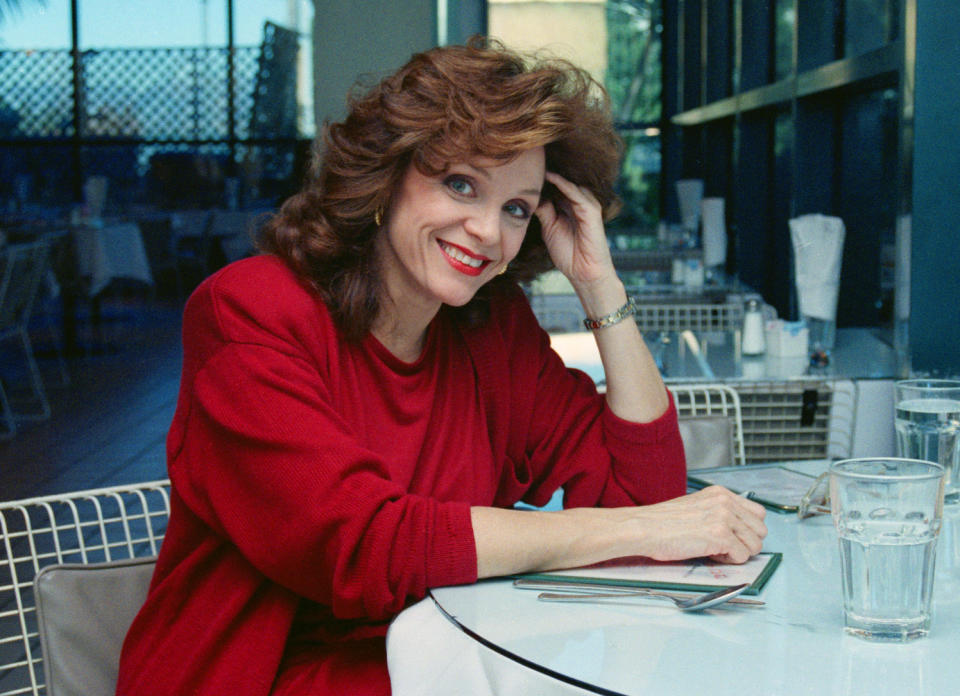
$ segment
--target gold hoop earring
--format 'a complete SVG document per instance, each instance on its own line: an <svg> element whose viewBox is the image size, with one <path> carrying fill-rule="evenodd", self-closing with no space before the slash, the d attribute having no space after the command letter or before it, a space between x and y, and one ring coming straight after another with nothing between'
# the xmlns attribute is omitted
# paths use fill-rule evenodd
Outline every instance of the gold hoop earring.
<svg viewBox="0 0 960 696"><path fill-rule="evenodd" d="M497 275L503 275L508 269L508 264L506 265L504 265L502 269L499 271L498 271Z"/></svg>
<svg viewBox="0 0 960 696"><path fill-rule="evenodd" d="M382 221L383 213L382 208L377 208L374 213L374 222L377 227L382 227Z"/></svg>

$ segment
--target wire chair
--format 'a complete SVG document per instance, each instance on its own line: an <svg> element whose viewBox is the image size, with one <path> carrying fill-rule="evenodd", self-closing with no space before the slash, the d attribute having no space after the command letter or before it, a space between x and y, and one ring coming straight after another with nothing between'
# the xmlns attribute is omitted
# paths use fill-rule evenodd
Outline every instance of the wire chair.
<svg viewBox="0 0 960 696"><path fill-rule="evenodd" d="M746 462L744 443L743 423L739 393L730 386L718 383L704 384L671 383L667 385L673 396L681 423L681 433L684 434L684 425L692 425L699 419L706 425L711 417L721 416L729 420L732 457L732 464L743 466ZM685 448L691 444L691 440L685 440ZM692 454L688 451L688 467Z"/></svg>
<svg viewBox="0 0 960 696"><path fill-rule="evenodd" d="M169 480L97 489L0 503L0 696L39 695L48 693L44 680L44 658L41 653L34 580L44 567L65 564L95 564L157 555L164 535L169 515Z"/></svg>
<svg viewBox="0 0 960 696"><path fill-rule="evenodd" d="M718 332L741 330L743 322L743 302L739 299L722 303L645 303L638 297L636 321L641 332L670 331Z"/></svg>
<svg viewBox="0 0 960 696"><path fill-rule="evenodd" d="M182 301L184 297L184 286L180 264L177 252L177 238L169 217L143 217L137 220L137 224L140 230L150 267L156 283L155 287L158 292L162 282L168 279L172 280L172 288L178 301Z"/></svg>
<svg viewBox="0 0 960 696"><path fill-rule="evenodd" d="M859 387L856 381L850 380L837 380L832 383L833 391L830 414L830 432L828 440L827 453L828 457L834 459L847 458L853 456L853 446L856 424L856 415L859 399Z"/></svg>
<svg viewBox="0 0 960 696"><path fill-rule="evenodd" d="M208 233L218 246L223 256L222 261L231 262L256 254L256 241L261 227L269 215L269 210L214 210Z"/></svg>
<svg viewBox="0 0 960 696"><path fill-rule="evenodd" d="M188 292L211 272L210 261L213 243L212 238L209 233L212 220L212 212L208 209L177 210L171 215L170 223L174 238L174 250L184 292Z"/></svg>
<svg viewBox="0 0 960 696"><path fill-rule="evenodd" d="M852 451L858 395L856 383L849 380L802 379L779 382L746 382L735 385L740 397L744 423L746 455L749 463L811 459L842 458L850 455Z"/></svg>
<svg viewBox="0 0 960 696"><path fill-rule="evenodd" d="M0 383L0 408L3 424L0 439L12 438L17 432L17 420L44 420L50 416L50 407L35 358L28 331L31 314L41 282L46 271L51 249L51 240L40 239L34 242L9 245L0 252L0 341L19 336L29 373L29 378L34 400L39 404L39 413L14 412L1 380Z"/></svg>

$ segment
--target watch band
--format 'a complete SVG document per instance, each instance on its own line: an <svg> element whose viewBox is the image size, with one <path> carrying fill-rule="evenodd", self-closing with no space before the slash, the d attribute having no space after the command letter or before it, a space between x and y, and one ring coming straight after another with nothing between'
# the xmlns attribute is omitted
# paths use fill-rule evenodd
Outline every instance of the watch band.
<svg viewBox="0 0 960 696"><path fill-rule="evenodd" d="M625 304L613 312L597 319L585 318L583 324L589 330L596 330L608 327L616 324L628 317L633 316L637 313L637 307L632 297Z"/></svg>

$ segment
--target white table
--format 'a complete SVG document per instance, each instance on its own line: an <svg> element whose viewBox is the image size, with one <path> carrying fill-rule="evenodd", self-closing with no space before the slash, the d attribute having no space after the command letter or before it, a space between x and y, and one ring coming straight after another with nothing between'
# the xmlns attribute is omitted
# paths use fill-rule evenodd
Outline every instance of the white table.
<svg viewBox="0 0 960 696"><path fill-rule="evenodd" d="M759 596L768 603L764 608L722 607L699 613L682 613L664 603L608 604L553 604L537 601L535 591L517 590L506 579L435 590L429 598L403 612L392 624L387 645L395 696L442 694L615 694L657 696L704 693L742 696L860 694L931 695L956 693L960 670L960 509L948 509L939 544L931 636L908 644L872 643L843 634L839 563L835 531L828 515L800 521L793 515L769 513L765 550L783 552L782 563ZM823 462L810 464L811 470L823 469Z"/></svg>
<svg viewBox="0 0 960 696"><path fill-rule="evenodd" d="M893 386L900 373L895 352L869 328L838 329L837 343L831 365L825 368L810 368L807 358L747 357L740 355L739 338L731 332L696 334L692 332L674 332L664 335L668 342L662 343L653 334L647 333L648 347L662 365L661 371L668 384L699 383L723 383L740 391L742 400L750 391L796 393L796 384L822 381L830 383L836 397L831 408L830 456L895 456L895 445L893 423ZM605 378L595 339L590 332L551 334L551 345L567 366L585 371L597 384ZM771 402L763 400L758 417L745 422L746 438L760 448L764 446L763 430L790 427L777 418L777 423L764 423L762 415ZM808 452L797 456L822 456ZM776 454L766 460L790 455Z"/></svg>
<svg viewBox="0 0 960 696"><path fill-rule="evenodd" d="M74 228L73 234L79 273L86 282L86 292L90 297L94 297L104 290L113 279L125 279L139 281L153 286L153 278L139 227L133 222L107 225L102 227L91 226Z"/></svg>

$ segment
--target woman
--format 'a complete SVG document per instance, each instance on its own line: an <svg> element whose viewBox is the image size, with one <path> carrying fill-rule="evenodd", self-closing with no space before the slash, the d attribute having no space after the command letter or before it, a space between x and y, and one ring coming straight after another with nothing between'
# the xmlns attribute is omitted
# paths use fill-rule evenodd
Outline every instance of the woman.
<svg viewBox="0 0 960 696"><path fill-rule="evenodd" d="M669 559L709 556L740 563L762 547L763 508L717 487L685 497L685 468L674 408L637 329L606 244L602 218L613 205L618 146L596 83L566 62L529 63L500 47L475 44L427 51L352 103L346 120L329 128L310 184L282 207L263 241L266 254L231 265L202 284L185 308L183 374L180 398L168 440L172 513L148 599L126 637L118 694L389 694L383 638L390 618L434 587L519 572L579 565L630 554ZM563 368L517 285L552 264L572 282L594 329L609 384L604 398L584 374ZM519 499L541 506L561 486L567 511L514 511Z"/></svg>

